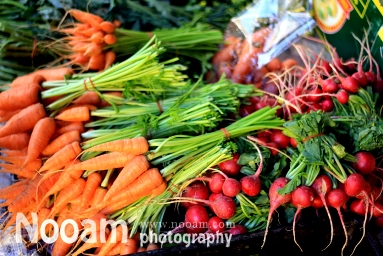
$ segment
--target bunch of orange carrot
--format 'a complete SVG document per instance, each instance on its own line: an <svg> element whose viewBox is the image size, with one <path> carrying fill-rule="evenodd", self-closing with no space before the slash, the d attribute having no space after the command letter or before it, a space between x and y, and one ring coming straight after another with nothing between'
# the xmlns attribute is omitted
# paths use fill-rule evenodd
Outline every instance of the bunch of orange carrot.
<svg viewBox="0 0 383 256"><path fill-rule="evenodd" d="M106 51L104 48L108 45L112 45L116 43L117 39L114 33L117 27L121 26L121 22L117 20L113 22L105 21L100 17L94 14L74 9L72 9L67 12L75 19L79 22L72 24L71 22L70 27L65 27L57 30L60 32L69 35L60 40L60 42L65 41L64 45L68 48L67 51L71 53L63 58L70 59L70 63L81 66L85 70L95 70L100 71L105 69L112 65L116 58L116 54L112 51Z"/></svg>

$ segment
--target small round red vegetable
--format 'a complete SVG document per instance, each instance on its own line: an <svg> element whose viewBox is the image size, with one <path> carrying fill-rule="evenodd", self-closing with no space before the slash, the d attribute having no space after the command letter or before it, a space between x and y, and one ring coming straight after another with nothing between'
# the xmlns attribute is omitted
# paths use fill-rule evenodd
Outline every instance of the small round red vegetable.
<svg viewBox="0 0 383 256"><path fill-rule="evenodd" d="M218 165L221 171L225 173L226 175L231 176L236 176L240 171L242 167L242 166L237 164L238 160L240 156L238 153L234 153L232 159L225 161L219 164Z"/></svg>
<svg viewBox="0 0 383 256"><path fill-rule="evenodd" d="M290 142L290 138L287 136L283 134L281 130L276 130L272 132L270 139L271 141L276 143L277 144L279 149L285 149L289 146Z"/></svg>
<svg viewBox="0 0 383 256"><path fill-rule="evenodd" d="M235 224L237 225L233 225L235 226L229 229L229 233L232 235L237 235L244 234L248 232L246 227L242 225L238 224Z"/></svg>
<svg viewBox="0 0 383 256"><path fill-rule="evenodd" d="M372 173L375 170L376 166L376 162L375 157L369 152L365 151L361 151L357 153L356 152L355 156L357 160L356 161L353 166L354 166L355 171L356 170L363 175Z"/></svg>
<svg viewBox="0 0 383 256"><path fill-rule="evenodd" d="M340 104L345 104L347 103L349 99L349 95L348 92L347 92L344 90L339 90L336 96L337 99Z"/></svg>
<svg viewBox="0 0 383 256"><path fill-rule="evenodd" d="M206 231L207 229L207 223L209 219L209 217L207 213L206 208L200 205L193 205L186 211L184 224L187 233L201 233Z"/></svg>
<svg viewBox="0 0 383 256"><path fill-rule="evenodd" d="M209 195L209 193L208 189L205 184L200 181L195 181L186 188L182 195L184 197L200 199L208 199ZM186 208L188 208L196 204L193 203L187 202L182 202L181 205Z"/></svg>
<svg viewBox="0 0 383 256"><path fill-rule="evenodd" d="M235 197L236 195L240 193L241 189L241 184L238 180L231 178L227 178L224 183L222 187L222 191L224 195L231 197Z"/></svg>
<svg viewBox="0 0 383 256"><path fill-rule="evenodd" d="M222 219L216 216L214 216L210 218L208 222L208 226L209 230L213 233L220 233L226 230L225 224Z"/></svg>

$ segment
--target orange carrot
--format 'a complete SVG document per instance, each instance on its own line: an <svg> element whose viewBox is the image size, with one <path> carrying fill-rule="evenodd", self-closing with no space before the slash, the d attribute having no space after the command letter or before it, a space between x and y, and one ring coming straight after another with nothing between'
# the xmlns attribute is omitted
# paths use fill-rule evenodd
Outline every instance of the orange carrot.
<svg viewBox="0 0 383 256"><path fill-rule="evenodd" d="M0 170L1 173L8 173L13 174L18 176L18 178L24 178L30 180L34 179L37 175L38 174L37 170L41 167L42 163L41 159L37 159L29 164L23 168L22 169L19 165L2 163L1 162L0 166L4 169Z"/></svg>
<svg viewBox="0 0 383 256"><path fill-rule="evenodd" d="M77 52L79 53L75 53L68 58L72 60L72 63L81 65L85 65L89 62L90 58L89 57L85 57L81 52Z"/></svg>
<svg viewBox="0 0 383 256"><path fill-rule="evenodd" d="M80 178L83 173L83 170L68 171L66 167L62 172L59 173L59 180L47 190L45 194L42 195L42 201L51 195L55 194L65 187L67 187L72 184L78 179ZM38 184L37 187L43 182L51 176L57 173L58 172L47 172L41 179ZM37 196L36 196L38 200L41 197ZM76 162L81 162L78 160L76 160ZM67 164L70 166L71 162Z"/></svg>
<svg viewBox="0 0 383 256"><path fill-rule="evenodd" d="M65 164L72 160L76 158L81 151L81 149L80 145L78 141L75 141L63 147L53 155L49 158L47 160L41 168L40 171L41 172L52 169L53 168L58 169L62 168Z"/></svg>
<svg viewBox="0 0 383 256"><path fill-rule="evenodd" d="M100 25L104 20L100 17L96 15L86 12L81 11L76 9L70 9L68 12L70 15L78 21L82 23L88 24L95 28L99 28Z"/></svg>
<svg viewBox="0 0 383 256"><path fill-rule="evenodd" d="M33 83L28 86L23 86L19 88L12 88L1 93L0 94L0 109L3 110L12 111L20 109L25 108L31 105L39 102L39 93L41 89L40 85L36 83Z"/></svg>
<svg viewBox="0 0 383 256"><path fill-rule="evenodd" d="M129 162L125 166L121 171L114 182L112 186L109 190L104 199L106 201L110 199L124 188L128 186L130 184L138 177L148 169L150 165L146 157L141 155L139 155L135 157Z"/></svg>
<svg viewBox="0 0 383 256"><path fill-rule="evenodd" d="M61 135L57 138L51 142L47 146L42 152L41 154L44 156L49 156L54 154L62 149L66 146L74 142L80 142L81 140L80 134L79 131L75 130L74 131L70 131Z"/></svg>
<svg viewBox="0 0 383 256"><path fill-rule="evenodd" d="M14 156L0 156L0 160L2 160L12 164L16 167L19 167L19 169L25 160L26 158L26 156L18 156L20 157ZM26 165L25 167L30 168L30 169L34 168L39 165L41 166L41 159L37 159L32 162ZM1 163L0 166L2 165Z"/></svg>
<svg viewBox="0 0 383 256"><path fill-rule="evenodd" d="M64 209L67 204L78 196L83 192L86 182L83 178L79 178L73 183L69 186L61 190L55 201L50 214L49 217L54 216L62 210Z"/></svg>
<svg viewBox="0 0 383 256"><path fill-rule="evenodd" d="M30 137L31 136L27 133L15 133L17 134L13 134L5 136L0 138L0 147L12 150L21 150L27 147L29 143Z"/></svg>
<svg viewBox="0 0 383 256"><path fill-rule="evenodd" d="M73 44L72 50L77 53L81 53L83 55L84 52L89 48L90 44L89 42L77 42L74 46Z"/></svg>
<svg viewBox="0 0 383 256"><path fill-rule="evenodd" d="M21 111L23 109L19 109L12 111L0 110L0 122L4 122L9 120L12 117Z"/></svg>
<svg viewBox="0 0 383 256"><path fill-rule="evenodd" d="M74 243L66 243L61 236L62 235L59 235L56 241L55 241L51 255L52 256L63 256L68 255ZM67 237L72 237L73 233L74 235L74 230L75 230L73 225L66 225L64 231ZM81 227L81 223L80 220L75 220L79 228Z"/></svg>
<svg viewBox="0 0 383 256"><path fill-rule="evenodd" d="M25 108L11 118L4 126L0 127L0 138L8 135L26 132L32 129L39 120L47 116L44 108L42 104L38 103L33 105L32 105Z"/></svg>
<svg viewBox="0 0 383 256"><path fill-rule="evenodd" d="M81 121L88 121L90 120L90 116L89 109L85 106L77 106L62 111L61 113L56 116L55 115L55 119L66 121L72 121L70 122Z"/></svg>
<svg viewBox="0 0 383 256"><path fill-rule="evenodd" d="M108 21L105 21L100 24L100 28L105 32L111 34L115 32L116 28L116 26L112 23Z"/></svg>
<svg viewBox="0 0 383 256"><path fill-rule="evenodd" d="M51 210L47 208L43 208L41 209L40 209L37 215L38 217L38 226L36 232L38 232L38 236L37 240L38 242L41 238L42 233L40 233L41 229L41 227L44 221L48 219L49 213L50 215ZM49 230L49 225L45 226L44 234L47 234Z"/></svg>
<svg viewBox="0 0 383 256"><path fill-rule="evenodd" d="M6 156L26 156L27 152L27 147L22 148L24 149L13 149L9 150L9 149L4 150L0 150L0 153ZM1 146L0 147L2 147L6 148L7 147Z"/></svg>
<svg viewBox="0 0 383 256"><path fill-rule="evenodd" d="M106 95L110 95L116 97L123 98L122 93L123 92L107 92L102 94ZM98 106L99 108L108 107L106 106L111 106L110 103L105 100L101 100L101 101Z"/></svg>
<svg viewBox="0 0 383 256"><path fill-rule="evenodd" d="M105 66L105 55L106 54L102 53L98 55L96 55L91 57L88 64L88 69L93 70L102 70Z"/></svg>
<svg viewBox="0 0 383 256"><path fill-rule="evenodd" d="M73 131L76 130L80 133L83 133L85 130L84 126L82 122L71 122L67 125L57 129L56 132L59 135L61 135L67 132Z"/></svg>
<svg viewBox="0 0 383 256"><path fill-rule="evenodd" d="M99 255L107 255L110 250L118 243L128 236L128 229L127 225L118 225L118 226L112 229L106 241L101 247L100 251L96 254Z"/></svg>
<svg viewBox="0 0 383 256"><path fill-rule="evenodd" d="M129 238L130 239L127 239L126 243L122 243L121 242L119 250L120 248L119 254L122 255L132 254L137 252L138 248L137 242L133 239Z"/></svg>
<svg viewBox="0 0 383 256"><path fill-rule="evenodd" d="M94 172L87 177L86 184L83 192L81 196L80 202L80 206L86 208L88 208L90 202L96 190L101 184L102 180L102 176L99 173L95 172Z"/></svg>
<svg viewBox="0 0 383 256"><path fill-rule="evenodd" d="M96 105L101 101L100 97L97 92L93 91L86 91L85 93L76 99L72 101L72 104L79 105Z"/></svg>
<svg viewBox="0 0 383 256"><path fill-rule="evenodd" d="M25 188L26 188L27 184L26 185L24 181L22 184L19 184L15 186L14 185L7 187L6 186L6 190L2 190L0 193L0 198L4 200L9 199L13 199L21 193L22 193ZM16 182L19 183L21 182Z"/></svg>
<svg viewBox="0 0 383 256"><path fill-rule="evenodd" d="M61 68L47 68L38 70L34 72L35 75L39 75L43 77L47 81L64 80L65 76L71 75L74 74L74 70L71 68L67 67L63 67Z"/></svg>
<svg viewBox="0 0 383 256"><path fill-rule="evenodd" d="M55 173L50 177L48 179L41 183L40 187L37 190L37 185L42 178L42 176L38 176L30 182L23 192L16 197L8 207L8 211L11 212L17 212L28 206L36 203L36 192L40 199L41 198L41 194L45 194L49 189L52 186L56 183L59 177L59 173Z"/></svg>
<svg viewBox="0 0 383 256"><path fill-rule="evenodd" d="M113 20L113 24L116 25L114 26L118 28L121 27L122 23L121 21L116 19L117 20Z"/></svg>
<svg viewBox="0 0 383 256"><path fill-rule="evenodd" d="M84 52L84 56L89 57L96 56L102 53L102 44L97 43L93 42L89 45L89 46L87 50Z"/></svg>
<svg viewBox="0 0 383 256"><path fill-rule="evenodd" d="M133 182L128 186L122 189L119 194L116 195L111 199L107 201L103 200L102 204L94 206L83 212L84 214L88 214L101 209L101 213L111 212L111 209L116 209L117 210L127 206L144 196L150 195L152 191L160 185L163 181L162 175L160 173L157 168L151 168L142 174Z"/></svg>
<svg viewBox="0 0 383 256"><path fill-rule="evenodd" d="M55 122L52 118L48 117L41 119L36 123L36 124L33 129L29 142L27 155L25 160L23 164L23 167L29 163L33 161L39 157L41 153L47 146L55 130Z"/></svg>
<svg viewBox="0 0 383 256"><path fill-rule="evenodd" d="M113 51L109 51L105 53L105 65L104 69L106 69L110 67L115 61L116 57L116 55Z"/></svg>
<svg viewBox="0 0 383 256"><path fill-rule="evenodd" d="M91 221L96 224L94 228L95 228L95 231L100 231L102 227L103 228L105 228L101 226L101 221L107 219L105 214L99 213L98 213L89 218L89 222L86 222L84 225L84 230L85 234L86 234L85 230L89 230L93 228L91 224L90 225Z"/></svg>
<svg viewBox="0 0 383 256"><path fill-rule="evenodd" d="M92 233L89 239L80 247L70 254L72 256L76 256L81 255L86 251L92 248L97 248L103 245L103 243L101 240L101 232L105 232L103 231L98 231L93 233Z"/></svg>
<svg viewBox="0 0 383 256"><path fill-rule="evenodd" d="M46 80L43 76L35 73L30 73L16 78L12 81L11 86L12 87L28 86L32 84L40 84Z"/></svg>
<svg viewBox="0 0 383 256"><path fill-rule="evenodd" d="M104 43L104 36L105 34L101 31L99 31L95 33L89 38L88 36L88 40L89 40L93 43L100 44L102 48L102 44Z"/></svg>
<svg viewBox="0 0 383 256"><path fill-rule="evenodd" d="M102 203L103 200L107 192L107 189L100 187L98 187L95 191L95 192L92 199L91 200L89 204L91 208L92 207L101 203Z"/></svg>
<svg viewBox="0 0 383 256"><path fill-rule="evenodd" d="M136 138L124 139L112 141L93 146L93 147L87 149L83 151L86 152L107 151L119 152L123 152L138 155L146 153L149 149L149 145L145 137L138 137Z"/></svg>
<svg viewBox="0 0 383 256"><path fill-rule="evenodd" d="M152 189L151 196L153 197L157 196L161 194L165 191L167 187L167 184L164 180L162 183L153 190Z"/></svg>
<svg viewBox="0 0 383 256"><path fill-rule="evenodd" d="M117 41L117 37L113 34L108 34L104 36L104 41L107 45L111 45L116 43Z"/></svg>
<svg viewBox="0 0 383 256"><path fill-rule="evenodd" d="M76 170L105 170L113 168L121 168L123 167L130 161L135 157L135 155L127 153L115 152L111 152L113 153L103 154L84 161L80 163L72 165L67 169Z"/></svg>

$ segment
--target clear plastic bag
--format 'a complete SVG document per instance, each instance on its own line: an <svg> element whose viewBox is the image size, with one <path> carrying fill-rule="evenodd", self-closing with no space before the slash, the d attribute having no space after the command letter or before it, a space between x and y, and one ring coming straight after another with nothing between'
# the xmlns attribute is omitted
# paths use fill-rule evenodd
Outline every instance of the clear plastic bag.
<svg viewBox="0 0 383 256"><path fill-rule="evenodd" d="M257 70L288 49L294 43L299 40L301 35L310 31L315 27L315 21L310 14L311 1L299 0L258 0L237 16L232 19L225 32L225 39L228 43L213 57L213 62L218 78L224 73L235 82L242 83L254 83L257 75Z"/></svg>

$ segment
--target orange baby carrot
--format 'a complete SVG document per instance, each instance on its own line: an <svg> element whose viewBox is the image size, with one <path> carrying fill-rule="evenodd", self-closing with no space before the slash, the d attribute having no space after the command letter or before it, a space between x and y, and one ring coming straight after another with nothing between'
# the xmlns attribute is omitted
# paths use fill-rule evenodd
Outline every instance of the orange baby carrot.
<svg viewBox="0 0 383 256"><path fill-rule="evenodd" d="M53 155L47 159L43 166L41 167L40 172L42 172L46 170L54 169L58 170L64 166L65 164L74 159L80 154L81 150L81 149L80 145L78 141L75 141L63 147Z"/></svg>
<svg viewBox="0 0 383 256"><path fill-rule="evenodd" d="M0 138L0 147L3 148L11 150L21 150L27 147L29 143L30 137L31 136L27 133L15 133L17 134L13 134L5 136Z"/></svg>
<svg viewBox="0 0 383 256"><path fill-rule="evenodd" d="M100 28L105 32L109 34L111 34L115 32L116 28L116 26L112 23L108 21L105 21L100 24Z"/></svg>
<svg viewBox="0 0 383 256"><path fill-rule="evenodd" d="M12 165L13 167L0 170L1 173L8 173L16 175L20 178L25 178L31 180L35 178L38 173L36 169L30 169L26 167L25 167L21 169Z"/></svg>
<svg viewBox="0 0 383 256"><path fill-rule="evenodd" d="M6 156L26 156L27 152L27 147L22 148L24 149L10 149L0 150L0 153ZM2 146L0 146L0 147L4 147ZM6 148L5 146L4 148Z"/></svg>
<svg viewBox="0 0 383 256"><path fill-rule="evenodd" d="M106 195L104 199L106 201L110 199L124 188L127 186L148 169L150 165L148 161L145 156L139 155L135 157L132 160L126 164L119 174L111 187Z"/></svg>
<svg viewBox="0 0 383 256"><path fill-rule="evenodd" d="M88 208L88 205L93 197L96 190L101 184L102 180L102 176L99 174L100 173L94 172L87 177L86 184L83 192L81 196L80 202L80 206L85 209Z"/></svg>
<svg viewBox="0 0 383 256"><path fill-rule="evenodd" d="M31 105L39 102L39 93L41 89L40 85L36 83L33 83L28 86L23 86L19 88L12 88L1 93L0 94L0 109L3 110L12 111L25 108Z"/></svg>
<svg viewBox="0 0 383 256"><path fill-rule="evenodd" d="M133 239L130 239L129 237L125 243L121 243L120 246L119 256L120 255L125 255L132 254L137 252L138 248L137 242Z"/></svg>
<svg viewBox="0 0 383 256"><path fill-rule="evenodd" d="M8 199L12 199L16 198L19 194L23 192L27 185L25 182L20 183L22 184L13 185L5 188L0 192L0 198L4 200ZM19 183L21 182L16 182Z"/></svg>
<svg viewBox="0 0 383 256"><path fill-rule="evenodd" d="M91 57L88 64L88 69L93 70L102 70L105 66L105 55L106 54L102 53L98 55L96 55Z"/></svg>
<svg viewBox="0 0 383 256"><path fill-rule="evenodd" d="M32 105L25 108L11 118L4 126L0 127L0 137L2 137L13 134L26 132L33 129L33 128L38 121L43 118L47 116L44 108L42 104L38 103L33 105Z"/></svg>
<svg viewBox="0 0 383 256"><path fill-rule="evenodd" d="M40 153L44 156L49 156L54 154L65 147L66 146L74 142L80 142L81 140L80 134L79 131L75 130L63 134L48 144L46 148Z"/></svg>
<svg viewBox="0 0 383 256"><path fill-rule="evenodd" d="M55 201L50 214L49 217L54 216L62 210L64 209L67 204L78 196L83 192L86 182L83 178L79 178L73 183L67 187L61 190Z"/></svg>
<svg viewBox="0 0 383 256"><path fill-rule="evenodd" d="M83 133L85 130L84 126L82 122L71 122L67 125L59 128L55 132L59 135L65 134L64 133L77 130L79 133Z"/></svg>
<svg viewBox="0 0 383 256"><path fill-rule="evenodd" d="M103 47L102 49L103 45L98 43L92 42L86 50L83 55L87 57L97 56L98 55L102 53Z"/></svg>
<svg viewBox="0 0 383 256"><path fill-rule="evenodd" d="M116 140L100 144L84 150L84 152L109 151L116 152L123 152L138 155L146 153L149 149L149 145L145 137L136 137L138 138L134 138L126 139Z"/></svg>
<svg viewBox="0 0 383 256"><path fill-rule="evenodd" d="M40 119L33 128L28 147L27 155L23 165L24 166L38 158L42 152L47 146L52 136L55 131L55 126L56 128L55 122L52 118L48 117L45 118L41 119Z"/></svg>
<svg viewBox="0 0 383 256"><path fill-rule="evenodd" d="M97 16L97 15L86 12L84 12L80 10L74 9L70 9L68 12L70 15L78 21L82 23L88 24L92 26L94 28L99 28L100 24L104 21L101 17Z"/></svg>
<svg viewBox="0 0 383 256"><path fill-rule="evenodd" d="M103 154L89 159L77 164L75 164L69 167L68 170L105 170L113 168L121 168L123 167L130 161L135 157L135 155L127 153L115 152L111 152L113 153Z"/></svg>
<svg viewBox="0 0 383 256"><path fill-rule="evenodd" d="M96 105L101 101L100 97L97 92L93 91L85 91L83 95L72 101L72 104L79 105Z"/></svg>
<svg viewBox="0 0 383 256"><path fill-rule="evenodd" d="M103 200L107 192L107 189L100 187L98 187L95 191L94 195L89 204L90 207L92 207L101 203L102 203Z"/></svg>
<svg viewBox="0 0 383 256"><path fill-rule="evenodd" d="M134 181L128 186L121 190L119 194L115 195L114 197L107 201L103 200L102 204L94 206L83 212L85 215L93 212L102 209L102 213L110 212L110 209L120 209L129 205L143 196L147 196L151 194L152 190L156 188L163 182L163 178L157 168L151 168L142 174Z"/></svg>
<svg viewBox="0 0 383 256"><path fill-rule="evenodd" d="M116 57L116 55L113 51L109 51L105 53L105 65L104 69L106 69L110 67L115 61Z"/></svg>
<svg viewBox="0 0 383 256"><path fill-rule="evenodd" d="M88 121L90 120L90 116L89 109L85 106L78 106L63 110L61 113L56 116L55 115L55 119L66 121L74 122L77 121Z"/></svg>
<svg viewBox="0 0 383 256"><path fill-rule="evenodd" d="M52 256L63 256L68 255L74 243L66 243L61 236L62 235L59 235L56 241L55 241L51 255ZM72 237L72 234L73 236L75 230L73 225L66 225L64 231L67 237ZM79 228L81 227L81 223L80 220L75 220Z"/></svg>
<svg viewBox="0 0 383 256"><path fill-rule="evenodd" d="M104 36L104 41L107 45L111 45L116 43L117 41L117 37L113 34L108 34Z"/></svg>
<svg viewBox="0 0 383 256"><path fill-rule="evenodd" d="M99 255L107 255L110 250L118 243L128 236L128 227L126 226L118 225L118 226L112 229L106 241L101 247L100 251L96 254Z"/></svg>

